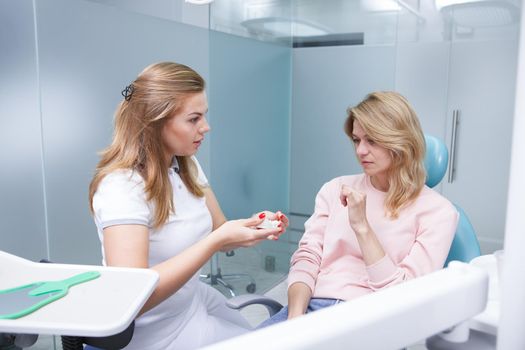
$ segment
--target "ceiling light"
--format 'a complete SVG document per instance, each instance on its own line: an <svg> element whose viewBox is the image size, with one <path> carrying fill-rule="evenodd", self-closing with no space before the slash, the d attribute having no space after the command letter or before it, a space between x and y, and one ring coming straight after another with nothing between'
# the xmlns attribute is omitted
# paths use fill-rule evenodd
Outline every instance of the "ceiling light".
<svg viewBox="0 0 525 350"><path fill-rule="evenodd" d="M401 9L397 2L393 0L361 0L361 4L362 8L366 11L374 12L379 11L398 11Z"/></svg>
<svg viewBox="0 0 525 350"><path fill-rule="evenodd" d="M186 3L189 3L199 5L203 5L212 3L215 0L185 0Z"/></svg>
<svg viewBox="0 0 525 350"><path fill-rule="evenodd" d="M307 21L296 19L291 19L276 17L264 17L262 18L256 18L243 21L240 23L251 32L257 34L268 34L276 37L305 36L316 36L328 34L330 32L321 26Z"/></svg>
<svg viewBox="0 0 525 350"><path fill-rule="evenodd" d="M445 17L450 19L458 25L472 28L501 26L514 23L519 20L518 9L516 5L508 1L502 0L435 0L436 7Z"/></svg>

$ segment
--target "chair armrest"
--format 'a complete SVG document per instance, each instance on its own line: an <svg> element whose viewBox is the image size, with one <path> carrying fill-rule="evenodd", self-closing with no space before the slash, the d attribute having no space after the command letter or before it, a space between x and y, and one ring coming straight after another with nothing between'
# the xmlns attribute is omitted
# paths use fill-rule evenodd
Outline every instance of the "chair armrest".
<svg viewBox="0 0 525 350"><path fill-rule="evenodd" d="M252 305L261 305L265 306L269 313L270 317L280 311L283 307L283 305L273 299L266 296L253 294L248 294L246 295L236 296L228 300L226 303L227 306L233 309L239 310L247 306Z"/></svg>

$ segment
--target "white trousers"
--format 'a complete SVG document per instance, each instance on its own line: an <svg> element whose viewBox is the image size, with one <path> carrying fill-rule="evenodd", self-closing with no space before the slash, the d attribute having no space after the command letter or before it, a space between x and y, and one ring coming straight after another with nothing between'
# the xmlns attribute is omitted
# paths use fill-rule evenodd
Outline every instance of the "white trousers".
<svg viewBox="0 0 525 350"><path fill-rule="evenodd" d="M187 350L196 349L226 339L246 333L251 330L251 326L241 315L237 310L230 309L225 305L226 299L221 293L206 284L199 282L191 307L191 311L184 315L184 320L179 317L163 319L145 327L136 327L132 340L126 349L133 350Z"/></svg>

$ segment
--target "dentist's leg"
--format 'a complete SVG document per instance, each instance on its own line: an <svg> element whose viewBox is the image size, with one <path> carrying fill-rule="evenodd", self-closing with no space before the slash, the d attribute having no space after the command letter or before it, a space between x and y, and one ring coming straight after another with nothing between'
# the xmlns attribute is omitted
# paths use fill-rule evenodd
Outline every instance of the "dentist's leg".
<svg viewBox="0 0 525 350"><path fill-rule="evenodd" d="M215 342L236 336L249 332L252 328L245 318L241 315L239 311L230 308L226 306L226 298L219 292L215 289L203 283L202 282L199 291L207 312L207 322L205 323L206 331L206 338L205 343L211 343Z"/></svg>

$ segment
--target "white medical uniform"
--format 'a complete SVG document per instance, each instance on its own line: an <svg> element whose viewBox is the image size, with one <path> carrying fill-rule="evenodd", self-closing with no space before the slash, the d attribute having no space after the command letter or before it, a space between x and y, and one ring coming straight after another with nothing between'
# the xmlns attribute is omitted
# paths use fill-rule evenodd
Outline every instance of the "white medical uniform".
<svg viewBox="0 0 525 350"><path fill-rule="evenodd" d="M212 220L204 198L197 197L190 193L177 173L178 165L174 157L174 163L169 170L169 177L172 185L175 214L171 214L167 223L158 229L152 229L154 212L152 203L146 202L143 178L134 170L119 170L108 175L101 181L93 199L94 214L100 240L104 244L103 229L112 225L131 224L146 225L149 229L149 266L154 266L176 255L205 237L212 229ZM142 315L136 320L133 338L126 349L155 350L178 350L193 349L234 336L246 333L250 327L246 320L236 311L228 308L225 304L225 297L213 288L199 281L198 271L181 289L154 308ZM193 157L198 169L198 180L200 184L207 185L207 180L197 160Z"/></svg>

